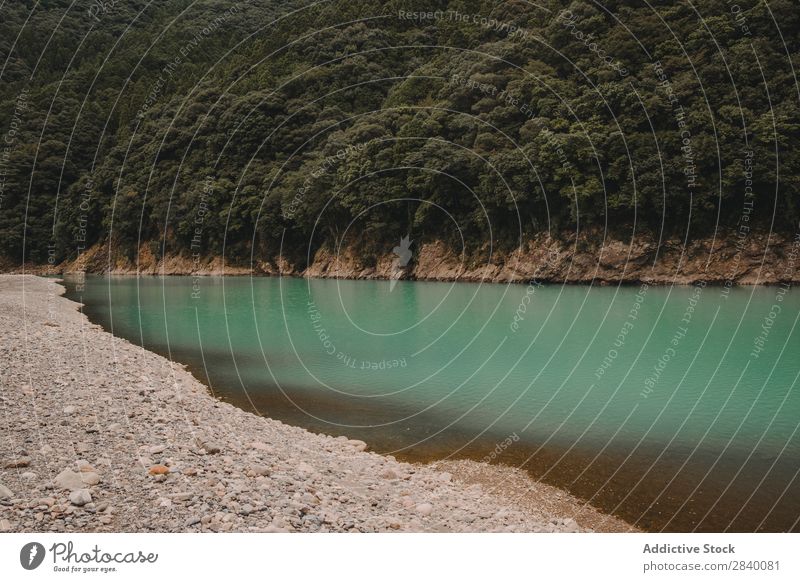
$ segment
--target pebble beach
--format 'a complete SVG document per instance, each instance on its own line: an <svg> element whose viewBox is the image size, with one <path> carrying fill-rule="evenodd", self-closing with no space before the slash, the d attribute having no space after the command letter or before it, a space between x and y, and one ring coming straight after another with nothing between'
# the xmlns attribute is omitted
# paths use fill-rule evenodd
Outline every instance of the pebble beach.
<svg viewBox="0 0 800 582"><path fill-rule="evenodd" d="M183 366L108 333L81 314L79 304L64 298L58 280L26 275L0 275L0 532L528 532L635 531L628 523L604 514L559 489L530 479L523 471L462 460L423 465L406 463L371 451L363 441L317 434L248 412L217 399Z"/></svg>

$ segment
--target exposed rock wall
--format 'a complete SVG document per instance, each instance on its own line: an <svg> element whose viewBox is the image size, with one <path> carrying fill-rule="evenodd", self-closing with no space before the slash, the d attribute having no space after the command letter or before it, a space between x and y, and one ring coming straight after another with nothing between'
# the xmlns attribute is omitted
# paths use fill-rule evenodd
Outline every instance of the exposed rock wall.
<svg viewBox="0 0 800 582"><path fill-rule="evenodd" d="M295 265L280 257L260 259L252 264L232 263L219 256L195 259L190 256L169 256L158 259L151 252L148 244L142 245L134 261L111 249L107 243L92 247L76 260L53 267L27 266L24 271L34 273L83 271L89 273L192 275L275 275L359 279L403 279L482 282L527 282L534 278L542 282L611 284L647 281L653 284L690 284L701 280L710 284L733 285L792 283L800 282L800 235L794 238L777 235L752 235L744 239L729 237L706 238L685 242L675 239L658 242L648 237L639 237L631 241L604 239L601 234L587 233L579 237L567 236L558 239L543 235L510 252L494 252L488 247L482 248L482 258L464 257L440 241L427 242L412 247L413 257L407 266L401 268L390 247L380 255L366 254L353 247L341 248L337 254L325 246L316 252L309 266ZM11 272L23 270L0 264L0 270Z"/></svg>

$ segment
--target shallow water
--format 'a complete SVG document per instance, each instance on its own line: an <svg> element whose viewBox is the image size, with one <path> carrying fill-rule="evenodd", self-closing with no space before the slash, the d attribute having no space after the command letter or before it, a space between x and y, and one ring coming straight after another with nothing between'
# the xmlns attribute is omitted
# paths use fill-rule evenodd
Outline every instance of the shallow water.
<svg viewBox="0 0 800 582"><path fill-rule="evenodd" d="M84 302L88 317L120 336L186 364L221 397L236 404L311 430L363 439L377 450L413 460L463 456L523 466L535 477L560 486L645 529L679 531L799 530L800 400L796 383L800 372L800 294L776 286L734 289L690 287L671 288L495 285L278 278L88 277L83 285L67 278L68 297Z"/></svg>

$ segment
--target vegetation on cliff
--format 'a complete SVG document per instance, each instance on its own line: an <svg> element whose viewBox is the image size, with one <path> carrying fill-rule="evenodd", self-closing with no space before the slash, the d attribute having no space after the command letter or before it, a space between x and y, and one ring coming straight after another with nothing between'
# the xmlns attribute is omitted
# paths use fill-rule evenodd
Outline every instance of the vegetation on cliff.
<svg viewBox="0 0 800 582"><path fill-rule="evenodd" d="M522 2L428 1L225 2L216 0L110 1L25 0L2 5L0 23L2 149L0 155L0 254L18 263L69 260L94 243L108 240L131 256L148 241L155 253L274 257L281 252L301 264L309 249L346 243L389 248L405 235L418 242L435 238L477 249L489 241L511 247L540 232L612 227L622 238L641 231L708 237L719 231L746 237L750 229L795 231L800 204L800 91L792 64L800 53L800 14L790 0L716 0L632 2L627 0Z"/></svg>

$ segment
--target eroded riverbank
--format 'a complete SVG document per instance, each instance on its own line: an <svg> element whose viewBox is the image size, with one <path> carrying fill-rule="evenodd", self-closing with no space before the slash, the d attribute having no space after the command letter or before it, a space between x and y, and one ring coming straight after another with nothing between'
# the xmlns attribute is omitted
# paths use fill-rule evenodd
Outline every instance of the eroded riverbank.
<svg viewBox="0 0 800 582"><path fill-rule="evenodd" d="M152 242L143 242L132 257L107 241L96 244L60 264L22 265L0 262L0 272L45 274L76 273L132 275L261 275L364 280L402 279L422 281L447 281L526 284L533 280L544 283L609 285L647 283L653 285L689 285L699 282L717 286L795 284L800 282L800 271L796 267L800 249L800 234L752 233L745 237L724 233L711 237L657 239L653 234L640 234L626 241L602 232L589 230L578 233L565 233L557 237L542 233L512 250L501 250L488 243L468 256L437 240L412 243L410 261L400 269L392 245L368 250L355 244L339 246L336 251L326 247L295 249L293 257L278 252L268 257L255 256L248 262L217 255L199 256L186 252L168 252L162 256L154 256Z"/></svg>

